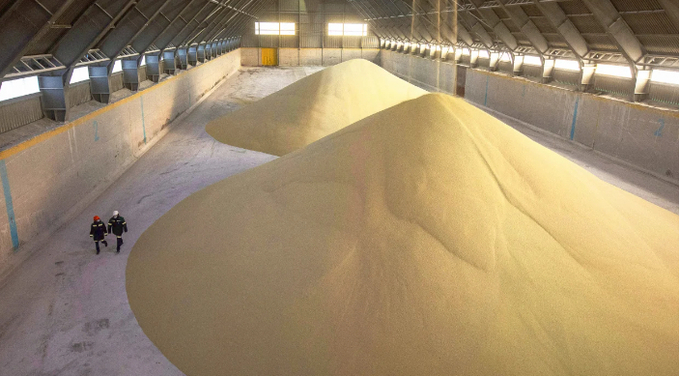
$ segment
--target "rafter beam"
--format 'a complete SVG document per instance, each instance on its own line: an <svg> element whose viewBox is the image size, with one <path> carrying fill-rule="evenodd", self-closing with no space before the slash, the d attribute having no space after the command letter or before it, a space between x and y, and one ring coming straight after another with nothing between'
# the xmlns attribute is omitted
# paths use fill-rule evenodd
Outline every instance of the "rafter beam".
<svg viewBox="0 0 680 376"><path fill-rule="evenodd" d="M28 0L18 0L2 15L2 22L0 22L0 42L0 51L4 51L0 56L0 78L12 70L15 64L17 64L30 48L32 42L43 36L73 2L75 0L44 0L40 3Z"/></svg>
<svg viewBox="0 0 680 376"><path fill-rule="evenodd" d="M559 5L555 3L536 0L532 0L537 7L545 17L552 25L574 53L581 58L585 57L589 50L585 40L579 31L567 16Z"/></svg>
<svg viewBox="0 0 680 376"><path fill-rule="evenodd" d="M504 5L509 0L495 0L506 13L507 13L511 20L529 40L536 50L543 54L548 50L548 43L546 39L530 18L527 15L521 7L510 7ZM495 11L491 10L489 11L495 13Z"/></svg>

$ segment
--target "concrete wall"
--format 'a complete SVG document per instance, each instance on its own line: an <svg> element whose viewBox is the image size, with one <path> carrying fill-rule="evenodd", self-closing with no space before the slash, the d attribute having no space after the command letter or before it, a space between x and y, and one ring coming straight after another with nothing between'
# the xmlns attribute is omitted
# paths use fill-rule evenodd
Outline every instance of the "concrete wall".
<svg viewBox="0 0 680 376"><path fill-rule="evenodd" d="M30 247L79 212L95 199L152 145L167 132L169 123L194 105L215 85L240 67L241 55L238 49L186 71L181 71L178 75L27 141L0 152L0 175L5 200L0 199L0 277L17 264L30 253ZM103 217L111 213L92 213ZM87 236L87 224L82 235Z"/></svg>
<svg viewBox="0 0 680 376"><path fill-rule="evenodd" d="M363 58L375 63L379 63L380 49L338 48L278 48L278 60L279 66L329 66L337 64L341 62L357 58ZM242 54L242 59L241 64L244 66L260 66L260 56L259 48L241 48Z"/></svg>
<svg viewBox="0 0 680 376"><path fill-rule="evenodd" d="M465 98L471 102L571 140L669 181L678 183L678 111L652 107L646 105L616 100L538 83L524 79L499 73L467 68L465 76ZM386 70L428 90L453 93L453 64L381 49L380 63Z"/></svg>

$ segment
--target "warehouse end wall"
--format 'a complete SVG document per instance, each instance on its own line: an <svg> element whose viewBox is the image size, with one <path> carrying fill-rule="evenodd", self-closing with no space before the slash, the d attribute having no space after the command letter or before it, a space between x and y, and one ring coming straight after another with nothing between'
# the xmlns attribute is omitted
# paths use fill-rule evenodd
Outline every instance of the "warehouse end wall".
<svg viewBox="0 0 680 376"><path fill-rule="evenodd" d="M137 93L11 148L0 152L0 175L4 200L0 199L0 278L29 255L28 242L39 240L79 213L93 201L153 144L167 132L169 123L194 105L219 82L239 69L241 56L237 49L177 75ZM83 223L83 235L86 239L89 223ZM93 213L103 216L111 213Z"/></svg>
<svg viewBox="0 0 680 376"><path fill-rule="evenodd" d="M459 67L459 81L464 78L464 98L473 103L573 141L671 182L678 183L678 111L647 106L569 90L495 72ZM382 67L394 74L431 91L454 92L454 68L452 63L381 49L380 58Z"/></svg>
<svg viewBox="0 0 680 376"><path fill-rule="evenodd" d="M353 59L362 58L373 62L379 64L380 49L358 48L278 48L278 66L329 66ZM261 48L241 48L242 54L242 59L241 64L244 66L261 66Z"/></svg>

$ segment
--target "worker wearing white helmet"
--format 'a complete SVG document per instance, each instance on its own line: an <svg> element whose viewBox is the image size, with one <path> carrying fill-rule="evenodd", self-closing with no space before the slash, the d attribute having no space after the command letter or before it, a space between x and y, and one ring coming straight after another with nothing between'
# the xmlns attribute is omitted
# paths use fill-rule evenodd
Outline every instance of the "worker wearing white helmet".
<svg viewBox="0 0 680 376"><path fill-rule="evenodd" d="M117 241L117 253L120 253L120 248L123 244L122 233L128 231L127 224L124 218L120 216L118 211L114 211L112 216L108 223L108 233L116 235Z"/></svg>

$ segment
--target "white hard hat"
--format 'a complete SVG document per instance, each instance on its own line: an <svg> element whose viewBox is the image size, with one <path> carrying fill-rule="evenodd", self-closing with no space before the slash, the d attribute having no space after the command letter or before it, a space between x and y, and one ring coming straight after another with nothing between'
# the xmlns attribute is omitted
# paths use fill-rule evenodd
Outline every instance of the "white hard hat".
<svg viewBox="0 0 680 376"><path fill-rule="evenodd" d="M116 216L120 213L118 211L113 211L113 216Z"/></svg>

